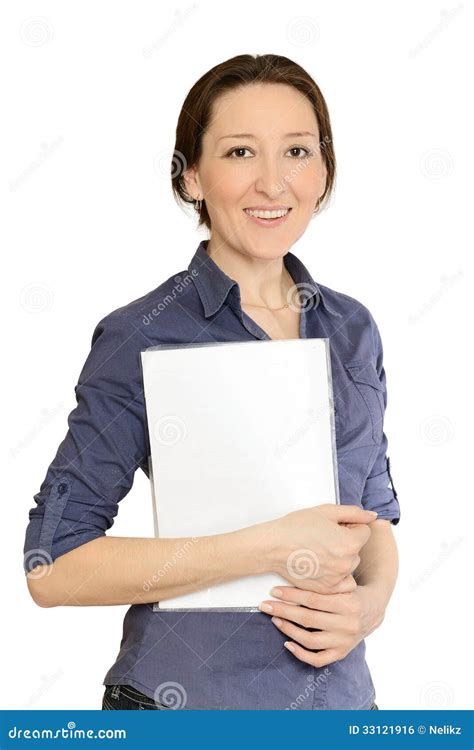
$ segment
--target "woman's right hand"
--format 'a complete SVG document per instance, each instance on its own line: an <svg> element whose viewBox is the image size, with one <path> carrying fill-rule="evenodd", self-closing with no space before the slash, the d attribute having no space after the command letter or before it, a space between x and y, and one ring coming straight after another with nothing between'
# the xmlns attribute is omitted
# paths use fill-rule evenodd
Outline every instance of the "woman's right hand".
<svg viewBox="0 0 474 750"><path fill-rule="evenodd" d="M356 585L352 574L360 562L359 552L371 536L369 525L378 515L354 505L323 504L291 512L269 523L268 537L272 570L280 575L293 586L321 593L345 593L353 590Z"/></svg>

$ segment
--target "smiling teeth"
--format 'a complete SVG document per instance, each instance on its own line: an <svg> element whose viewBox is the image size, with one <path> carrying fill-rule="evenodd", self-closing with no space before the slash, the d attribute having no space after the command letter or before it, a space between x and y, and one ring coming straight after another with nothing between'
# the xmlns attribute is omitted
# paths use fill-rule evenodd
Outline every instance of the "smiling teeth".
<svg viewBox="0 0 474 750"><path fill-rule="evenodd" d="M248 215L253 216L258 218L269 219L279 218L284 216L288 213L289 209L273 210L275 211L265 210L257 210L245 209L245 211Z"/></svg>

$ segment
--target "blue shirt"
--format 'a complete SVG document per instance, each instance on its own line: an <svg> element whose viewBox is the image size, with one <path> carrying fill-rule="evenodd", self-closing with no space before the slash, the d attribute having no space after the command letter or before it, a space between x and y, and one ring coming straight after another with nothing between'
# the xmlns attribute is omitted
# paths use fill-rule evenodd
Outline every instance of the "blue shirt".
<svg viewBox="0 0 474 750"><path fill-rule="evenodd" d="M68 417L68 431L46 473L29 515L24 551L27 572L40 562L51 562L61 555L104 534L111 527L121 501L132 487L135 471L140 467L148 477L149 448L139 352L157 344L183 344L193 342L263 340L271 338L240 307L240 288L207 254L207 240L201 241L187 269L174 275L154 290L105 316L93 331L91 349L75 387L77 405ZM365 659L365 642L359 643L345 658L318 669L299 660L282 645L286 638L263 612L157 612L148 604L131 606L126 613L118 658L104 677L104 684L127 684L163 703L161 696L174 691L181 709L369 709L375 698L374 686ZM383 423L387 400L382 344L378 329L367 307L351 297L316 283L298 257L288 251L283 262L304 296L299 337L328 337L330 344L334 399L340 502L378 511L378 517L398 524L400 513L397 495L392 482ZM87 633L78 645L87 656Z"/></svg>

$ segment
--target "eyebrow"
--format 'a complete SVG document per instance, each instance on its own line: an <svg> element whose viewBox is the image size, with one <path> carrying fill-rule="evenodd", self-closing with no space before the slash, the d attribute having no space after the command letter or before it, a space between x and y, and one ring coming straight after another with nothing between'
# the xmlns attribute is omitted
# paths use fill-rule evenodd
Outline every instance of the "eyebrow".
<svg viewBox="0 0 474 750"><path fill-rule="evenodd" d="M235 134L230 134L220 137L217 141L227 138L255 138L254 134L248 133L239 133ZM309 136L318 137L314 133L307 131L300 132L294 132L285 134L283 137L298 137Z"/></svg>

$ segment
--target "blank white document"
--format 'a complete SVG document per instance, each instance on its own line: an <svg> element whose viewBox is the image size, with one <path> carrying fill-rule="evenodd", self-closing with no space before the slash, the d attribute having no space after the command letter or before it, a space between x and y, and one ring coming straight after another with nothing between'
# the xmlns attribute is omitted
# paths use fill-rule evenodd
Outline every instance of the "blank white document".
<svg viewBox="0 0 474 750"><path fill-rule="evenodd" d="M199 544L199 537L224 533L277 518L295 510L339 500L329 338L263 340L154 346L141 352L141 360L150 445L150 475L154 508L155 536L162 538L193 537L192 544ZM271 587L289 582L278 574L270 573L225 582L155 604L156 610L256 610L261 601L270 597ZM167 568L180 562L179 556L167 562ZM301 551L302 560L292 562L305 566L305 552ZM186 556L189 544L180 553ZM156 574L166 576L166 569Z"/></svg>

